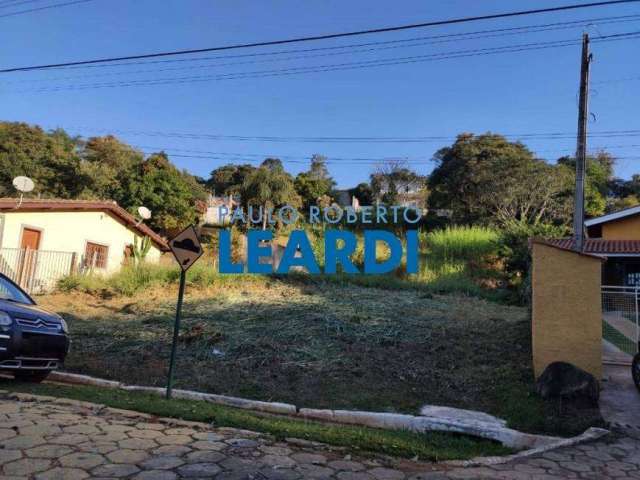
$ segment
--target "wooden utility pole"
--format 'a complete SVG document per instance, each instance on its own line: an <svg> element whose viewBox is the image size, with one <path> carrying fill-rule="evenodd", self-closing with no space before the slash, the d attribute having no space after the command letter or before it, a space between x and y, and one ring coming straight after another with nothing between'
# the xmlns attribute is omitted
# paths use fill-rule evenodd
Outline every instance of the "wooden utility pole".
<svg viewBox="0 0 640 480"><path fill-rule="evenodd" d="M584 227L584 201L585 181L587 138L588 107L589 85L589 77L590 65L592 57L589 51L589 37L587 33L583 34L579 101L578 131L577 136L576 163L576 177L573 226L575 249L578 251L583 251L585 234Z"/></svg>

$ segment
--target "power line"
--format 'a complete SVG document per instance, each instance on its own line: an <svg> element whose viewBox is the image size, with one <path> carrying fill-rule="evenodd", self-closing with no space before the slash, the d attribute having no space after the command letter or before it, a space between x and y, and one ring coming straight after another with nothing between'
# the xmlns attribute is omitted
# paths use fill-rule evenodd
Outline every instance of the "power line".
<svg viewBox="0 0 640 480"><path fill-rule="evenodd" d="M299 163L308 164L310 161L310 155L279 155L272 153L244 153L222 152L195 150L169 147L131 145L147 154L164 152L171 156L183 156L189 158L212 158L233 161L258 162L262 161L266 158L275 158L292 163ZM322 155L327 159L327 163L378 163L394 159L406 160L407 162L428 163L432 161L430 156L420 157L412 157L405 155L391 155L383 157L339 157L328 155ZM180 154L181 151L190 155Z"/></svg>
<svg viewBox="0 0 640 480"><path fill-rule="evenodd" d="M496 29L457 33L426 36L414 37L406 39L402 39L313 48L273 51L275 52L261 52L242 54L161 60L85 65L52 68L52 70L107 68L172 63L199 62L203 61L273 56L324 51L346 50L364 47L374 47L382 45L398 45L387 48L401 48L410 43L428 41L424 43L418 43L408 46L418 46L431 44L444 43L460 40L471 40L515 35L581 27L592 25L601 25L634 21L640 18L640 15L624 15L626 16L601 17L582 20Z"/></svg>
<svg viewBox="0 0 640 480"><path fill-rule="evenodd" d="M105 136L111 134L171 138L176 138L190 140L207 140L224 141L286 143L424 143L448 141L455 141L458 135L439 135L414 137L348 136L268 136L211 134L184 132L148 131L96 128L84 126L77 126L70 129L98 132L104 132ZM519 133L495 134L509 139L540 140L552 140L575 139L575 132L543 132L539 133ZM640 137L640 129L625 130L591 131L588 136L592 138L620 138L629 137L633 138ZM494 133L489 132L480 134L472 134L476 137ZM620 145L620 147L627 147L627 145ZM606 148L605 145L597 148Z"/></svg>
<svg viewBox="0 0 640 480"><path fill-rule="evenodd" d="M127 60L131 60L193 54L217 51L222 51L316 41L373 34L385 33L430 27L457 24L528 15L572 10L639 2L640 0L612 0L582 4L577 4L539 9L535 9L452 19L389 27L347 32L277 40L194 49L159 52L155 53L93 59L59 63L0 69L0 73L8 73L20 71L40 70L58 67L104 63ZM92 0L77 0L73 4Z"/></svg>
<svg viewBox="0 0 640 480"><path fill-rule="evenodd" d="M50 5L39 7L35 7L30 9L13 12L0 15L0 18L10 17L39 11L57 8L69 6L79 4L86 3L95 0L75 0L72 1Z"/></svg>
<svg viewBox="0 0 640 480"><path fill-rule="evenodd" d="M333 47L325 47L313 49L305 49L274 52L212 57L207 58L213 60L219 60L233 58L271 56L268 59L226 63L219 63L139 70L132 70L92 74L66 76L4 82L5 85L39 82L64 81L89 78L124 75L130 75L199 69L240 65L275 62L359 53L367 53L390 49L407 48L465 40L488 38L499 36L534 33L545 31L572 28L593 24L597 19L590 20L558 23L550 27L546 25L540 26L519 27L506 30L519 30L506 32L501 29L496 31L503 33L481 35L477 35L478 32L427 37L422 38L431 38L454 37L439 40L414 43L417 39L405 40L399 40ZM640 19L640 15L632 15L623 17L610 17L617 19L597 23L598 25L630 21ZM68 67L71 68L86 68L122 66L131 66L156 62L138 62L134 63L114 64L105 64L82 67ZM292 56L283 58L279 56L288 53L325 51L330 50L329 52L307 55ZM205 60L201 59L185 59L162 61L160 62L191 62ZM370 48L361 49L352 47L358 47L370 45ZM515 48L515 46L507 46L502 48ZM336 52L336 48L342 50Z"/></svg>
<svg viewBox="0 0 640 480"><path fill-rule="evenodd" d="M44 93L69 90L79 90L139 86L153 86L215 81L275 77L348 70L357 70L377 67L418 63L456 58L460 58L480 56L564 47L578 45L579 40L563 40L559 41L544 42L460 51L387 59L303 67L294 67L281 69L211 75L205 75L182 77L171 77L160 79L126 80L121 81L57 86L18 90L11 93ZM632 39L640 39L640 31L611 35L598 39L599 42Z"/></svg>
<svg viewBox="0 0 640 480"><path fill-rule="evenodd" d="M42 0L10 0L6 1L0 2L0 8L11 8L19 6L25 4L34 3L44 1Z"/></svg>

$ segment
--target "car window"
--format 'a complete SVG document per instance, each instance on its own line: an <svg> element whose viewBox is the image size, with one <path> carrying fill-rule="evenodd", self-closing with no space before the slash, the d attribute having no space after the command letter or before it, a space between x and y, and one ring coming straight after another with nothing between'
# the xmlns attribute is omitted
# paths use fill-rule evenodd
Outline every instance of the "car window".
<svg viewBox="0 0 640 480"><path fill-rule="evenodd" d="M31 304L33 303L29 297L18 287L10 281L4 277L0 276L0 300L8 300L26 304Z"/></svg>

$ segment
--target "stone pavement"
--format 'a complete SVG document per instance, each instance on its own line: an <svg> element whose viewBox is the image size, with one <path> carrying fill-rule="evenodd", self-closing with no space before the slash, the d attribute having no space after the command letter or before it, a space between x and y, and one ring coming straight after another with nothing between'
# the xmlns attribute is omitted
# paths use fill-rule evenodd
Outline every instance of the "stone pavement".
<svg viewBox="0 0 640 480"><path fill-rule="evenodd" d="M593 479L640 479L640 442L628 437L612 437L607 440L553 451L541 455L491 467L455 468L445 464L423 463L372 455L367 457L353 455L344 449L292 439L282 443L268 436L246 431L151 417L147 415L111 409L93 404L25 395L0 393L0 480L61 480L122 478L143 480L202 479L237 480L244 479L271 480L284 479L392 480L503 479L526 480L548 480L558 478Z"/></svg>
<svg viewBox="0 0 640 480"><path fill-rule="evenodd" d="M614 365L605 365L600 402L601 412L606 421L614 427L625 432L628 435L640 439L640 395L634 384L632 379L630 366Z"/></svg>

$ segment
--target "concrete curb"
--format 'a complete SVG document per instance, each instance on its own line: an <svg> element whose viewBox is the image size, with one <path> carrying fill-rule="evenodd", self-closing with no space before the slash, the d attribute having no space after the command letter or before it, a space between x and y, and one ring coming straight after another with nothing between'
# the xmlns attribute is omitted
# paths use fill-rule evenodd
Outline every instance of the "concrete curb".
<svg viewBox="0 0 640 480"><path fill-rule="evenodd" d="M581 434L577 436L565 439L560 439L557 441L543 446L522 451L515 454L499 457L479 457L469 460L456 460L443 462L444 464L457 467L471 467L497 465L507 463L516 460L547 452L555 449L572 446L596 440L610 434L609 430L599 428L591 427Z"/></svg>
<svg viewBox="0 0 640 480"><path fill-rule="evenodd" d="M590 428L581 435L569 439L524 433L506 427L504 420L476 412L458 410L459 416L455 416L456 409L448 408L442 410L448 413L433 413L427 416L360 411L298 408L294 405L276 402L266 402L178 389L173 391L174 398L203 401L236 408L311 420L392 430L406 430L421 433L432 431L454 432L497 441L508 447L523 451L508 457L488 457L480 459L472 459L456 466L487 465L492 461L496 464L553 449L593 440L607 434L607 430ZM130 391L138 391L160 396L164 395L166 389L157 387L134 386L84 375L62 372L52 372L48 380L61 383L87 385ZM435 407L432 412L439 412Z"/></svg>

